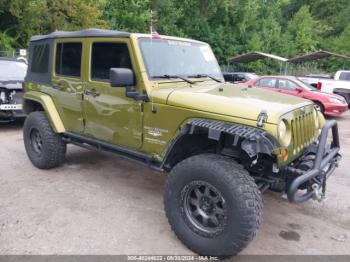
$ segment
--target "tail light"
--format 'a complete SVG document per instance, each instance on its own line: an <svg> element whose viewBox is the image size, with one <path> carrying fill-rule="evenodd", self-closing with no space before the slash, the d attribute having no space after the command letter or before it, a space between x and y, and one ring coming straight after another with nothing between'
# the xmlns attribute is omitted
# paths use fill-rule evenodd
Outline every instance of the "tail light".
<svg viewBox="0 0 350 262"><path fill-rule="evenodd" d="M316 88L319 90L321 90L322 86L322 84L323 83L319 82L316 84Z"/></svg>

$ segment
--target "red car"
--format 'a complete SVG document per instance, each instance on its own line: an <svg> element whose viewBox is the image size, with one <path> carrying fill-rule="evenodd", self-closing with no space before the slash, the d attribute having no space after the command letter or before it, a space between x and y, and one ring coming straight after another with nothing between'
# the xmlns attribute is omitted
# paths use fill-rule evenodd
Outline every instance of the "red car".
<svg viewBox="0 0 350 262"><path fill-rule="evenodd" d="M348 105L344 98L340 96L335 94L331 94L322 92L315 88L303 82L296 77L292 76L262 76L243 83L243 85L247 85L274 91L299 97L311 100L320 107L320 109L325 115L332 116L339 116L348 109Z"/></svg>

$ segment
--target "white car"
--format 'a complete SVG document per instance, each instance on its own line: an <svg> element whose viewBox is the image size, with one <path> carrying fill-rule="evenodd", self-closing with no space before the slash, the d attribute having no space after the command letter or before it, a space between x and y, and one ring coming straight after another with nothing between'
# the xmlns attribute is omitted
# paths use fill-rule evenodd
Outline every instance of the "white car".
<svg viewBox="0 0 350 262"><path fill-rule="evenodd" d="M338 94L345 98L345 99L350 106L350 71L339 71L335 74L335 78L330 78L323 76L310 75L310 76L299 77L299 79L307 83L316 87L322 91L322 92Z"/></svg>
<svg viewBox="0 0 350 262"><path fill-rule="evenodd" d="M341 71L337 71L334 77L334 80L337 80L350 81L350 71L340 70Z"/></svg>

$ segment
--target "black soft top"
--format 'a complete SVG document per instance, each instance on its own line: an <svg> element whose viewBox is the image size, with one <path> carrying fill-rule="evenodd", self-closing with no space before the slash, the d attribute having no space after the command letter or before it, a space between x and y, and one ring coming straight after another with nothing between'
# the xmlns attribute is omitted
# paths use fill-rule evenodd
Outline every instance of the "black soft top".
<svg viewBox="0 0 350 262"><path fill-rule="evenodd" d="M31 41L38 41L47 39L62 38L72 38L93 37L119 37L126 38L130 37L131 34L128 32L111 30L101 29L90 28L85 30L71 32L67 31L56 31L47 35L38 35L31 37Z"/></svg>

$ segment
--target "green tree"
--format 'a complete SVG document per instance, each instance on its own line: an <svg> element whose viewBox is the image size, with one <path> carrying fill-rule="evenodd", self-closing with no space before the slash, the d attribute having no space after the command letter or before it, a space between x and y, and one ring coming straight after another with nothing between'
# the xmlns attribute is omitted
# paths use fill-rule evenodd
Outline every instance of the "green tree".
<svg viewBox="0 0 350 262"><path fill-rule="evenodd" d="M101 5L101 1L87 0L47 0L47 15L48 21L46 29L50 31L59 30L80 30L84 28L95 27L105 27L105 22L101 19L102 13L100 9Z"/></svg>
<svg viewBox="0 0 350 262"><path fill-rule="evenodd" d="M162 34L171 35L181 36L185 36L183 29L178 26L179 22L183 17L183 8L178 6L175 1L171 0L152 0L151 3L151 9L153 12L152 21L153 19L153 24L158 31Z"/></svg>
<svg viewBox="0 0 350 262"><path fill-rule="evenodd" d="M44 34L49 33L55 30L76 30L91 27L105 27L106 23L101 17L102 13L101 10L102 0L95 1L93 0L0 0L0 43L6 42L7 44L1 44L1 48L8 49L9 45L13 48L26 47L31 36L37 34Z"/></svg>
<svg viewBox="0 0 350 262"><path fill-rule="evenodd" d="M111 29L128 31L135 32L148 32L149 28L150 20L151 16L150 9L151 0L108 0L104 8L103 16L106 21L108 25Z"/></svg>
<svg viewBox="0 0 350 262"><path fill-rule="evenodd" d="M225 64L228 57L251 51L262 51L288 57L319 49L324 49L349 55L350 0L345 0L0 0L0 49L5 50L13 48L26 47L31 36L35 34L44 34L57 30L79 30L90 27L106 28L136 32L149 32L151 18L158 33L186 37L209 42L221 64ZM267 60L257 63L248 64L247 69L262 73L266 71L265 65L271 67L273 71L279 71L279 64ZM332 60L323 60L322 65L336 68L339 64ZM154 10L152 19L150 10Z"/></svg>
<svg viewBox="0 0 350 262"><path fill-rule="evenodd" d="M295 55L299 53L303 53L315 50L318 43L318 37L317 33L318 33L317 29L318 23L312 16L309 10L309 6L304 5L299 10L288 23L288 32L291 36L294 49L292 52Z"/></svg>
<svg viewBox="0 0 350 262"><path fill-rule="evenodd" d="M334 40L334 50L345 55L350 56L350 23L344 30L341 35Z"/></svg>

